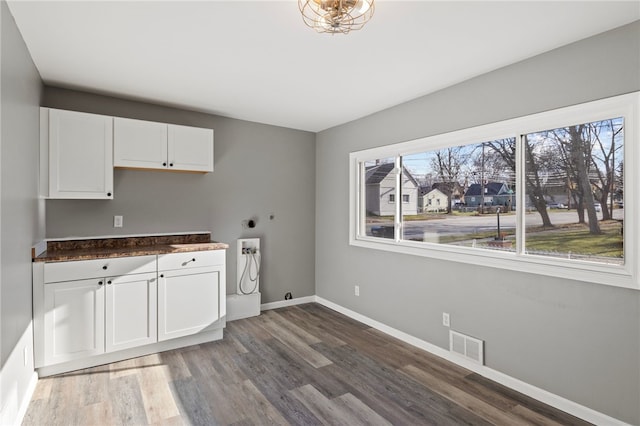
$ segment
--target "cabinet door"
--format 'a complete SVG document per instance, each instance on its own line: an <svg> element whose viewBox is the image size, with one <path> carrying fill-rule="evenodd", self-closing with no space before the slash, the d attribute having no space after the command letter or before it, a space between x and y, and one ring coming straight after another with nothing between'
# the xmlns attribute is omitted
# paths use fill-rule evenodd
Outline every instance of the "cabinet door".
<svg viewBox="0 0 640 426"><path fill-rule="evenodd" d="M204 330L218 321L220 317L220 299L219 294L222 274L220 270L215 268L195 268L189 271L175 271L161 272L159 277L158 298L158 340L162 341L177 337L194 334Z"/></svg>
<svg viewBox="0 0 640 426"><path fill-rule="evenodd" d="M91 279L49 284L44 285L44 325L45 347L45 364L50 365L104 353L104 279Z"/></svg>
<svg viewBox="0 0 640 426"><path fill-rule="evenodd" d="M167 124L154 122L121 118L114 118L114 167L120 167L154 169L164 169L168 168L167 150Z"/></svg>
<svg viewBox="0 0 640 426"><path fill-rule="evenodd" d="M106 279L106 322L105 326L106 338L106 351L109 352L157 342L157 282L155 272L136 275L128 275Z"/></svg>
<svg viewBox="0 0 640 426"><path fill-rule="evenodd" d="M214 147L213 130L209 129L174 125L168 124L168 156L170 169L176 170L202 172L213 172Z"/></svg>
<svg viewBox="0 0 640 426"><path fill-rule="evenodd" d="M51 109L49 113L49 197L64 199L113 199L113 161L112 118L100 115Z"/></svg>

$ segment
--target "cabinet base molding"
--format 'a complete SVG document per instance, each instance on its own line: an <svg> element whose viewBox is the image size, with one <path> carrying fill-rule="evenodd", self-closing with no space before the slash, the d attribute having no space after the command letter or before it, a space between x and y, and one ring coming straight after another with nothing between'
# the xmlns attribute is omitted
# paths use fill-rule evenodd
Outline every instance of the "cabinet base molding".
<svg viewBox="0 0 640 426"><path fill-rule="evenodd" d="M121 170L148 171L152 171L150 172L156 171L166 173L171 173L192 174L203 175L209 173L209 171L202 171L180 170L174 170L163 168L155 168L139 167L119 166L115 166L114 169Z"/></svg>
<svg viewBox="0 0 640 426"><path fill-rule="evenodd" d="M226 318L220 320L219 329L203 332L196 334L173 339L111 353L107 353L67 362L54 365L37 368L36 370L40 378L101 365L138 357L180 348L223 339L223 329L226 325Z"/></svg>

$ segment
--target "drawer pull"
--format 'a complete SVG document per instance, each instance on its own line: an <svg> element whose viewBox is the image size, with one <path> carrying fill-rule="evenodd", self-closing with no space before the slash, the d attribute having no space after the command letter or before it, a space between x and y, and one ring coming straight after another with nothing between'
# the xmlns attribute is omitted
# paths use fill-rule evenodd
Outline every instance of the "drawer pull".
<svg viewBox="0 0 640 426"><path fill-rule="evenodd" d="M193 259L183 262L182 265L183 267L188 265L191 262L195 262L196 260L196 258L191 258Z"/></svg>
<svg viewBox="0 0 640 426"><path fill-rule="evenodd" d="M98 284L99 285L103 285L103 281L99 281Z"/></svg>
<svg viewBox="0 0 640 426"><path fill-rule="evenodd" d="M102 268L103 270L107 270L108 266L106 265L105 264Z"/></svg>

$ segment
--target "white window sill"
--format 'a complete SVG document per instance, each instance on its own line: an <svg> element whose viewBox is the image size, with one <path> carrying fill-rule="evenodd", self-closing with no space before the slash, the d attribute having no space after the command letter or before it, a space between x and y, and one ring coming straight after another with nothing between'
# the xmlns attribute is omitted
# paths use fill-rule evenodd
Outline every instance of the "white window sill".
<svg viewBox="0 0 640 426"><path fill-rule="evenodd" d="M350 240L350 245L358 247L380 250L397 253L413 255L486 267L510 270L546 276L632 289L640 289L629 266L607 265L598 263L576 260L556 259L532 255L520 255L510 252L477 248L469 248L431 243L421 243L405 241L398 241L374 237L358 237Z"/></svg>

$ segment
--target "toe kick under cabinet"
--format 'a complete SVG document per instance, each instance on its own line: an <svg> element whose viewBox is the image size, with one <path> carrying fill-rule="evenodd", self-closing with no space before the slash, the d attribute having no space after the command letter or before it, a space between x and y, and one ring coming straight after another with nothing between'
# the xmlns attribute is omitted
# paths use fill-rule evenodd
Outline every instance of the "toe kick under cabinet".
<svg viewBox="0 0 640 426"><path fill-rule="evenodd" d="M33 267L35 364L41 376L64 372L218 339L222 337L222 330L225 325L225 250L205 251L60 262L34 262Z"/></svg>

